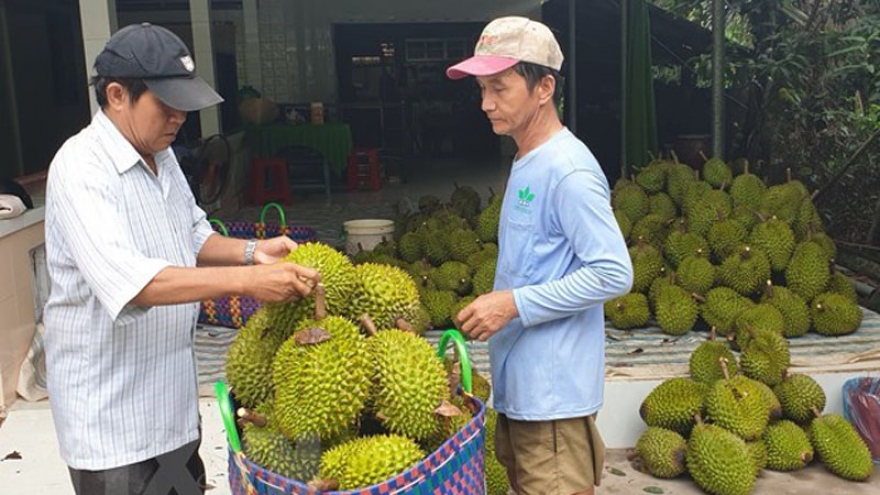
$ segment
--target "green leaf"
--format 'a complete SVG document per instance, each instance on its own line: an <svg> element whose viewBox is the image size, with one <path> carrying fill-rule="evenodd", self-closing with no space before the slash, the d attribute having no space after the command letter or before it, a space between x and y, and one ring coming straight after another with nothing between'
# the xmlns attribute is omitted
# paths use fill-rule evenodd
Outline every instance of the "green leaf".
<svg viewBox="0 0 880 495"><path fill-rule="evenodd" d="M655 486L650 486L645 488L644 487L644 491L648 493L655 494L663 494L664 492L662 488Z"/></svg>
<svg viewBox="0 0 880 495"><path fill-rule="evenodd" d="M618 476L626 476L626 473L618 469L609 467L608 469L609 473Z"/></svg>
<svg viewBox="0 0 880 495"><path fill-rule="evenodd" d="M527 193L525 190L522 189L518 191L518 196L520 200L524 199L524 198Z"/></svg>
<svg viewBox="0 0 880 495"><path fill-rule="evenodd" d="M526 197L526 201L529 202L531 202L535 197L535 195L534 194L530 194Z"/></svg>

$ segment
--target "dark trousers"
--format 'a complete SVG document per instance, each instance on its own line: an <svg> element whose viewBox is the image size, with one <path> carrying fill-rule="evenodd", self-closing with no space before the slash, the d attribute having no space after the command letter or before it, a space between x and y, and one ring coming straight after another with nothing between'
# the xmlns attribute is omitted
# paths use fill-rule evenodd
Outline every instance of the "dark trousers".
<svg viewBox="0 0 880 495"><path fill-rule="evenodd" d="M116 468L97 471L80 470L69 468L74 490L77 495L204 495L206 478L204 464L198 453L200 439L175 450L144 461Z"/></svg>

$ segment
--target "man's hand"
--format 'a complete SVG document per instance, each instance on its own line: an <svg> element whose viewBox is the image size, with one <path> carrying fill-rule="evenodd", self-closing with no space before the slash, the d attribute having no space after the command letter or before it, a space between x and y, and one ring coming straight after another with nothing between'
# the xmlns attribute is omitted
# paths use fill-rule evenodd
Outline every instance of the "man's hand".
<svg viewBox="0 0 880 495"><path fill-rule="evenodd" d="M485 341L501 329L512 319L519 315L512 292L508 291L495 291L480 296L457 315L460 330L470 338Z"/></svg>
<svg viewBox="0 0 880 495"><path fill-rule="evenodd" d="M264 302L277 302L294 301L308 296L312 290L321 280L320 274L313 269L287 262L265 264L252 267L248 267L248 277L244 294Z"/></svg>
<svg viewBox="0 0 880 495"><path fill-rule="evenodd" d="M284 259L289 253L297 248L297 243L285 235L269 239L257 241L256 248L254 252L254 263L258 265L263 265L276 263Z"/></svg>

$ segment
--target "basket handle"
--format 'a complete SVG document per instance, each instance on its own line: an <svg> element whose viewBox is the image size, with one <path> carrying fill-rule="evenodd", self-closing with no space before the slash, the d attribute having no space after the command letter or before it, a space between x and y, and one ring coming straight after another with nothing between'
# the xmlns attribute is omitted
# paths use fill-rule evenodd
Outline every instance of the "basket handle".
<svg viewBox="0 0 880 495"><path fill-rule="evenodd" d="M217 381L214 387L218 402L220 413L225 427L228 440L230 446L235 453L241 453L241 445L232 409L232 403L227 385L221 381Z"/></svg>
<svg viewBox="0 0 880 495"><path fill-rule="evenodd" d="M276 202L269 202L264 205L261 211L260 220L261 223L265 224L266 215L269 209L273 208L277 211L280 218L280 225L285 228L287 224L286 219L286 215L282 206Z"/></svg>
<svg viewBox="0 0 880 495"><path fill-rule="evenodd" d="M458 329L449 329L444 332L438 344L438 356L442 358L445 356L447 345L451 338L459 355L462 380L462 387L467 394L472 394L472 368L464 337Z"/></svg>
<svg viewBox="0 0 880 495"><path fill-rule="evenodd" d="M212 224L217 225L220 229L223 236L228 237L229 235L228 230L225 224L222 220L216 218L212 218L208 220L210 224Z"/></svg>

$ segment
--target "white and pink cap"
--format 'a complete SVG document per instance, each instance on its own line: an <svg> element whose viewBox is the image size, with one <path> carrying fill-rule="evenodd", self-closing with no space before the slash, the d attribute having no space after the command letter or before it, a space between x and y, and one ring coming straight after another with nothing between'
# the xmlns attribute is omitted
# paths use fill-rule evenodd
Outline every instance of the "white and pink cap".
<svg viewBox="0 0 880 495"><path fill-rule="evenodd" d="M474 56L448 68L446 74L450 79L459 79L469 76L488 76L502 72L520 62L528 62L558 70L562 69L563 55L554 35L546 25L524 17L510 16L493 20L485 27L475 47Z"/></svg>

